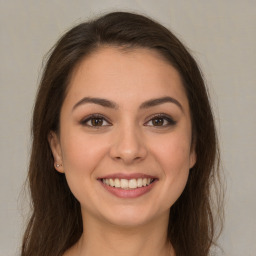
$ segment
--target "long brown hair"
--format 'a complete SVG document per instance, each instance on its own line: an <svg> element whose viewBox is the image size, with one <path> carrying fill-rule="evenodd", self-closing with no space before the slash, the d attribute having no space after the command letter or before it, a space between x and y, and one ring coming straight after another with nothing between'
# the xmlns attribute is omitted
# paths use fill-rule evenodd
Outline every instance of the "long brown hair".
<svg viewBox="0 0 256 256"><path fill-rule="evenodd" d="M197 158L195 166L191 169L186 187L181 196L171 208L169 221L168 236L178 256L209 256L210 247L214 244L216 234L211 197L212 184L216 189L219 179L219 153L216 132L208 94L200 71L194 59L182 43L167 29L149 18L136 14L121 12L114 12L88 22L80 24L69 31L59 40L51 52L43 73L35 104L32 127L32 134L33 142L28 177L32 201L32 213L23 240L21 256L60 256L69 248L78 241L83 231L80 204L72 194L68 186L64 175L54 169L53 157L48 142L47 137L51 131L58 132L60 111L66 94L71 74L80 61L103 45L118 46L132 48L145 48L157 50L180 74L189 102L192 120L192 132ZM221 220L222 214L221 201L222 195L217 188L215 209Z"/></svg>

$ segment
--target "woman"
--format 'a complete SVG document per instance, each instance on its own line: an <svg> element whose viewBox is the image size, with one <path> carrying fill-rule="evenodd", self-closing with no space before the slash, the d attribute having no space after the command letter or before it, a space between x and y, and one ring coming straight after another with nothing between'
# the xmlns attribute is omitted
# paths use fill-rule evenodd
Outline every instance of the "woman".
<svg viewBox="0 0 256 256"><path fill-rule="evenodd" d="M215 228L210 200L210 187L218 181L218 165L219 157L214 122L205 86L196 62L177 38L163 26L143 16L124 12L117 12L108 14L90 22L80 24L66 33L56 44L46 65L37 96L33 119L33 142L29 172L29 182L33 206L33 212L24 236L22 251L22 256L35 255L73 256L102 255L172 255L207 256L214 242ZM217 210L221 210L220 201L217 196Z"/></svg>

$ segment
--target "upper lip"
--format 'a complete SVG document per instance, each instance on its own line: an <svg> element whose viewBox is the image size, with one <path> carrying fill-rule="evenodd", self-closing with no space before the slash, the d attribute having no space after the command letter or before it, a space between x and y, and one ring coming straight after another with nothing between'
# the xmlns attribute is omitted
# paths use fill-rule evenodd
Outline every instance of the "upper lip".
<svg viewBox="0 0 256 256"><path fill-rule="evenodd" d="M116 179L114 178L121 179L131 179L146 178L155 179L158 177L142 173L133 173L129 174L123 173L116 173L114 174L110 174L103 176L102 176L97 179Z"/></svg>

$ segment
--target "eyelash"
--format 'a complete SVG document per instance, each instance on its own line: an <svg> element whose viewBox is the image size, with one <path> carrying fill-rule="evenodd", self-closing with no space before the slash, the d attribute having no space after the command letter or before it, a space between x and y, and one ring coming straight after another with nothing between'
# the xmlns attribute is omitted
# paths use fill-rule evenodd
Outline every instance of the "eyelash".
<svg viewBox="0 0 256 256"><path fill-rule="evenodd" d="M92 128L98 129L103 126L101 125L101 126L88 125L87 123L90 121L92 121L94 119L99 119L104 120L101 122L105 122L109 123L107 125L103 125L104 126L111 126L112 124L107 120L106 119L103 115L99 114L93 114L87 117L87 118L82 120L80 123L81 125L86 126Z"/></svg>
<svg viewBox="0 0 256 256"><path fill-rule="evenodd" d="M160 114L162 113L154 115L145 123L152 122L154 120L158 119L162 119L164 123L166 120L167 124L162 125L158 126L157 125L153 126L155 125L149 125L151 126L161 128L172 126L174 126L177 122L175 121L169 116L165 114Z"/></svg>
<svg viewBox="0 0 256 256"><path fill-rule="evenodd" d="M81 125L86 126L90 128L98 129L101 127L110 126L112 125L103 115L99 114L93 114L84 119L80 122ZM146 126L150 126L155 127L162 128L170 126L174 126L177 122L175 121L169 116L165 114L157 114L153 116L143 125ZM100 122L104 123L105 122L109 123L106 125L100 125L98 126L94 125L90 125L87 123L91 121L94 119L103 120ZM148 125L146 124L153 121L158 119L162 119L162 123L167 122L167 124L159 125Z"/></svg>

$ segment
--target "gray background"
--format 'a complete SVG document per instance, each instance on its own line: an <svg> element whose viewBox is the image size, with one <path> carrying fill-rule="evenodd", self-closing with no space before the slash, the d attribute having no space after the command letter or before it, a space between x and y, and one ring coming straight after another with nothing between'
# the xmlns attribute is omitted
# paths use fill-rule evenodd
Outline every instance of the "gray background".
<svg viewBox="0 0 256 256"><path fill-rule="evenodd" d="M199 0L186 1L182 0L132 0L128 1L120 0L84 0L70 1L66 0L38 1L0 0L0 15L1 27L0 56L1 78L0 111L1 120L0 129L0 208L0 256L9 256L18 255L22 231L24 227L23 218L26 213L27 206L24 202L24 197L21 192L27 169L30 147L30 122L34 98L41 72L42 58L63 32L82 21L95 15L112 10L123 10L136 11L151 16L175 32L189 47L201 66L209 85L219 133L222 155L222 164L226 174L227 184L226 215L226 223L224 231L219 241L228 256L255 256L256 248L256 176L255 172L256 148L256 85L256 0L217 0L213 1Z"/></svg>

